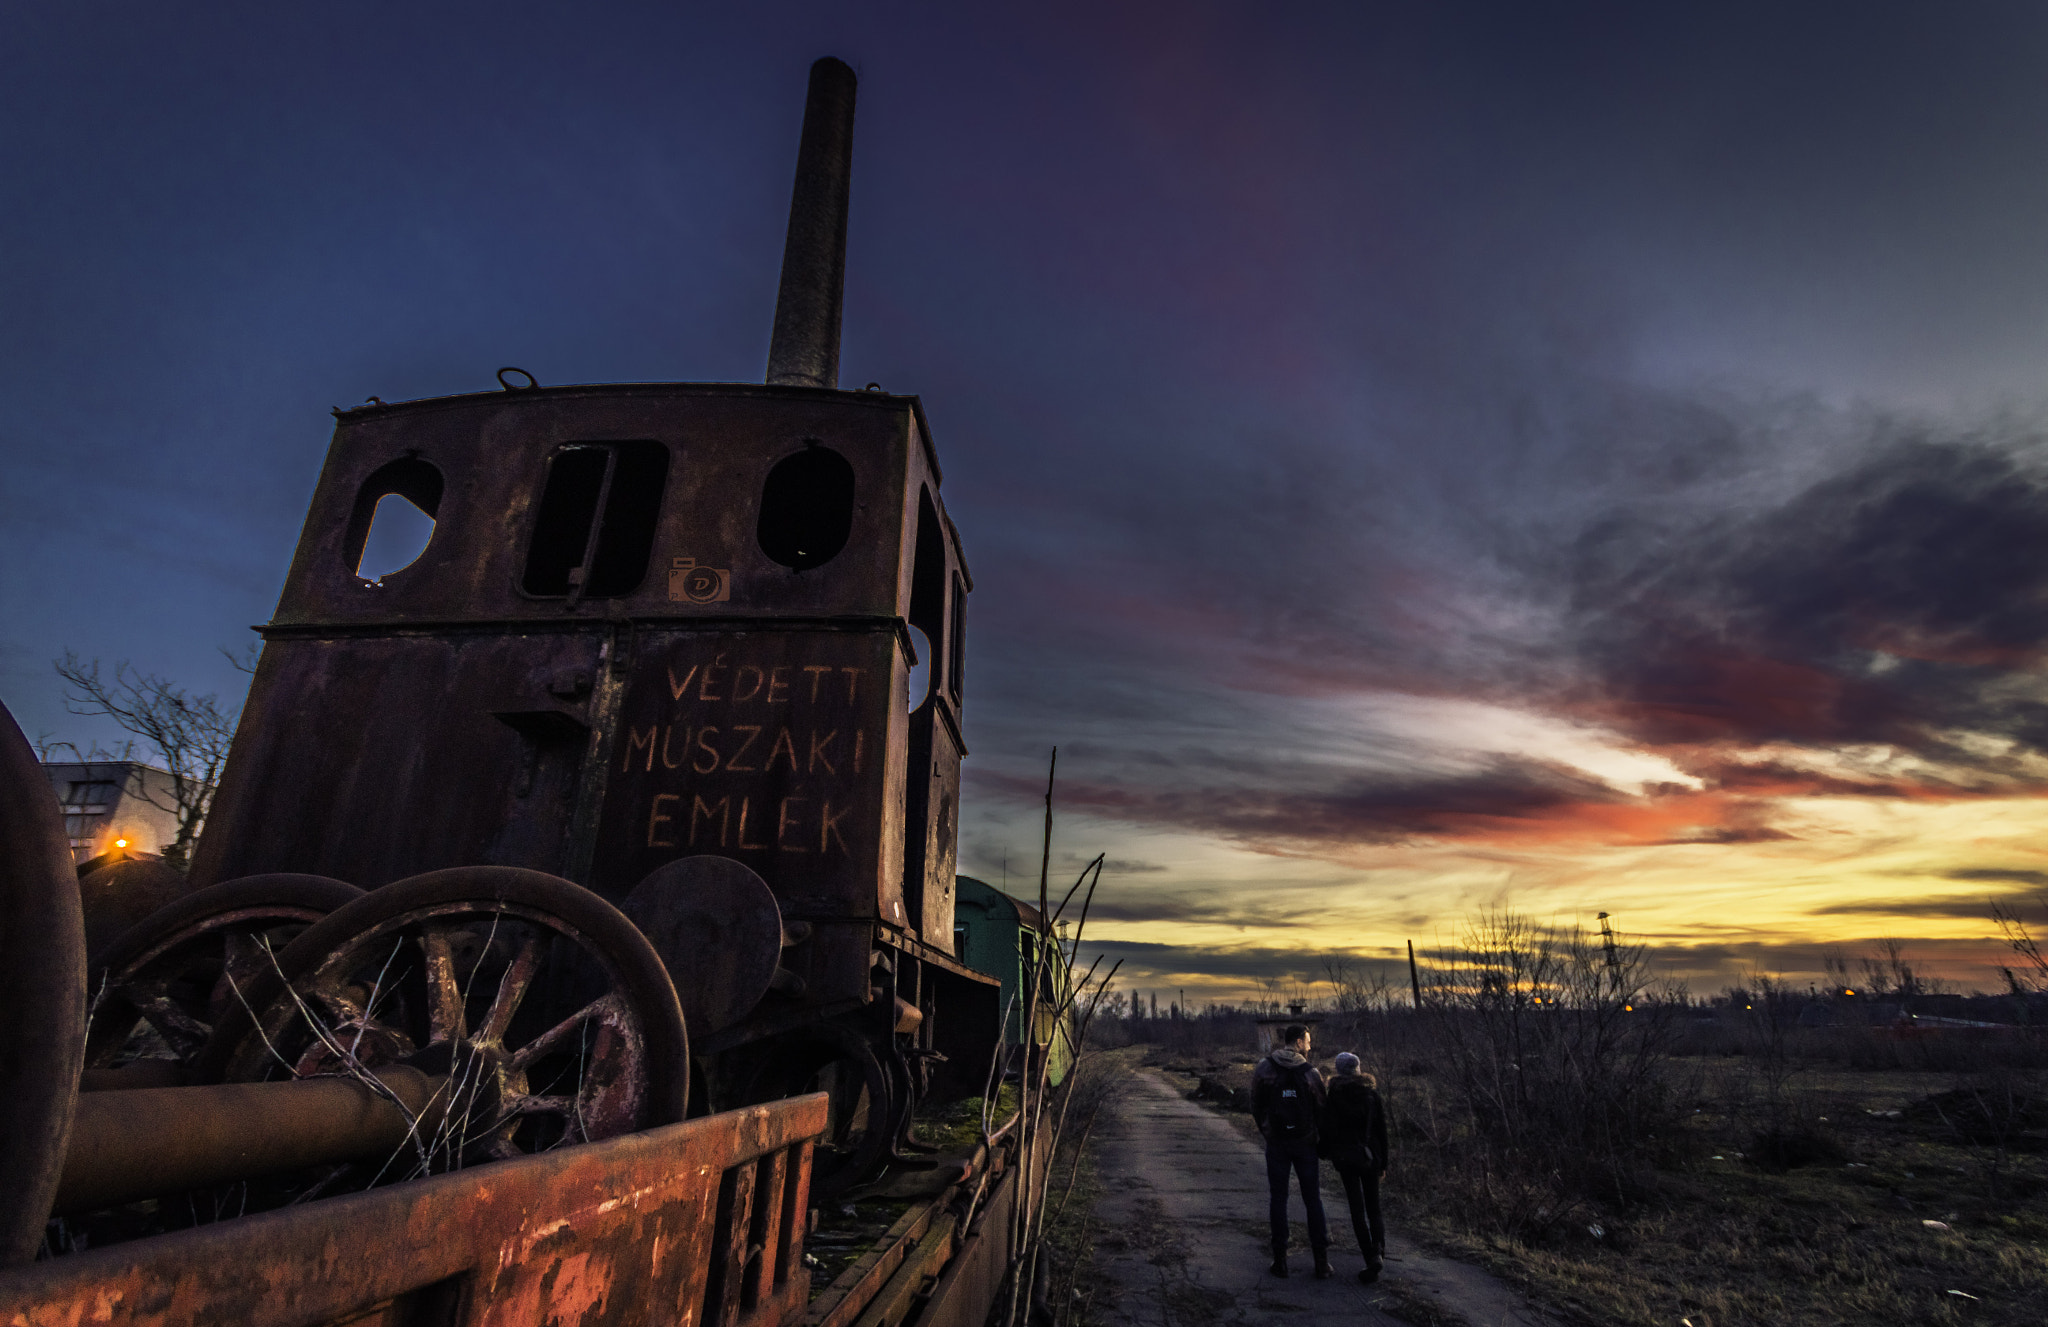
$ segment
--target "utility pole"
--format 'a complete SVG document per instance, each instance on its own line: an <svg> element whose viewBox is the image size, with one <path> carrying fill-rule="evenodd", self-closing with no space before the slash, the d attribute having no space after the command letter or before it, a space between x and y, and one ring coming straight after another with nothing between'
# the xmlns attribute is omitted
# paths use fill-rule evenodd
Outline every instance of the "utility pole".
<svg viewBox="0 0 2048 1327"><path fill-rule="evenodd" d="M1422 1004L1419 981L1419 975L1412 940L1406 942L1411 981L1411 989L1415 1008L1419 1010Z"/></svg>

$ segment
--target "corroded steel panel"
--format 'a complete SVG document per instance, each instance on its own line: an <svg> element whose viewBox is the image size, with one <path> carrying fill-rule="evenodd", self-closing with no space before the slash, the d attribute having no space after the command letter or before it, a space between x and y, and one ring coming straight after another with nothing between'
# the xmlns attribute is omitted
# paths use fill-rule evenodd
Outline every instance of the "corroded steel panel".
<svg viewBox="0 0 2048 1327"><path fill-rule="evenodd" d="M483 394L346 412L342 416L276 614L276 624L488 621L574 617L602 620L609 614L702 618L899 614L905 563L903 493L914 506L926 466L912 397L733 384L631 384ZM562 597L529 594L521 588L538 505L552 459L563 446L625 441L658 442L669 454L646 576L629 592L569 605ZM856 506L845 546L825 567L798 575L768 558L755 537L759 495L773 464L804 447L811 439L844 455L856 472ZM391 463L410 457L432 465L444 481L434 536L417 561L369 589L344 559L363 487ZM666 573L678 556L728 573L726 593L698 601L670 597Z"/></svg>
<svg viewBox="0 0 2048 1327"><path fill-rule="evenodd" d="M561 874L616 900L663 860L706 850L742 860L768 880L791 919L877 920L951 947L944 889L924 886L950 859L957 795L960 601L969 587L956 538L937 501L938 470L915 398L742 385L653 384L508 392L350 411L341 416L193 870L199 882L277 870L326 874L368 888L445 865L505 864ZM613 529L608 486L594 496L591 542L562 585L535 590L533 560L547 543L550 478L563 456L630 446L663 458L635 477L644 569L606 586L593 581ZM790 461L828 455L851 483L837 550L771 532L773 473ZM433 507L435 531L416 561L372 584L351 563L385 490ZM924 721L943 711L949 751L922 749L912 779L905 691L912 616L928 630L934 691ZM805 532L816 492L798 485L794 530ZM935 753L945 791L934 801L921 772ZM906 856L913 864L915 907L904 899Z"/></svg>
<svg viewBox="0 0 2048 1327"><path fill-rule="evenodd" d="M827 1126L827 1098L814 1095L726 1113L610 1140L0 1271L0 1323L10 1327L80 1327L84 1324L233 1324L245 1327L294 1327L341 1322L433 1320L470 1327L598 1327L652 1322L703 1323L711 1268L758 1258L751 1217L721 1225L719 1197L727 1175L742 1175L750 1192L763 1174L783 1186L782 1203L802 1207L810 1142ZM766 1259L773 1269L736 1327L782 1323L800 1312L809 1288L799 1253L803 1227L789 1232L791 1256Z"/></svg>
<svg viewBox="0 0 2048 1327"><path fill-rule="evenodd" d="M635 643L632 677L622 701L596 855L597 879L636 882L666 860L704 852L733 857L756 870L774 891L786 919L877 917L891 925L906 925L900 890L905 731L900 700L905 666L894 629L861 631L646 632Z"/></svg>
<svg viewBox="0 0 2048 1327"><path fill-rule="evenodd" d="M599 631L523 631L273 639L267 646L195 869L207 881L284 869L326 875L369 889L428 870L480 864L507 865L565 875L567 839L592 724L591 697L607 637Z"/></svg>
<svg viewBox="0 0 2048 1327"><path fill-rule="evenodd" d="M981 1210L960 1249L932 1287L927 1301L916 1317L914 1327L985 1327L1013 1255L1010 1234L1019 1186L1014 1172L1001 1177Z"/></svg>

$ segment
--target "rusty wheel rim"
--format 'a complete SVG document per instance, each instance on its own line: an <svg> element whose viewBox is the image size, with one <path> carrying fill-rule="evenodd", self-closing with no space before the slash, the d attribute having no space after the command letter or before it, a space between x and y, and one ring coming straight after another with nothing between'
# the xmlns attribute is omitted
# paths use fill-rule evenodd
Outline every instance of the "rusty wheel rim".
<svg viewBox="0 0 2048 1327"><path fill-rule="evenodd" d="M507 868L476 868L421 876L387 886L310 930L279 955L268 989L253 993L230 1048L209 1047L229 1081L358 1073L401 1063L447 1079L408 1156L394 1157L384 1170L392 1178L451 1169L607 1138L680 1119L687 1090L687 1048L673 986L643 937L609 904L565 880Z"/></svg>
<svg viewBox="0 0 2048 1327"><path fill-rule="evenodd" d="M86 1056L87 1069L104 1069L135 1060L162 1059L183 1068L202 1051L231 1002L236 985L245 987L269 967L271 955L332 912L364 896L362 890L329 877L271 873L224 882L179 899L121 934L102 954L91 977Z"/></svg>
<svg viewBox="0 0 2048 1327"><path fill-rule="evenodd" d="M813 1190L821 1200L831 1199L877 1176L888 1162L888 1146L900 1124L907 1101L906 1086L898 1082L867 1037L855 1028L826 1022L772 1043L767 1060L748 1089L747 1098L755 1103L823 1091L830 1099L827 1131L814 1147Z"/></svg>

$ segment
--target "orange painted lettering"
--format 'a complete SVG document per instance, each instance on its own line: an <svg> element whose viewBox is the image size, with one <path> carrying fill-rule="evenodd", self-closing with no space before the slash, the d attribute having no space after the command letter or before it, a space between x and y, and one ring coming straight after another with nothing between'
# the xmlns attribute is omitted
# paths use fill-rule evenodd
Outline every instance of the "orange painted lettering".
<svg viewBox="0 0 2048 1327"><path fill-rule="evenodd" d="M711 687L721 684L715 682L712 676L714 672L722 673L730 670L724 665L725 654L718 654L711 665L705 666L697 697L700 701L721 701L724 696L712 694Z"/></svg>
<svg viewBox="0 0 2048 1327"><path fill-rule="evenodd" d="M769 845L765 843L748 843L745 838L749 811L749 799L743 796L740 811L736 847L741 849L760 850L766 849Z"/></svg>
<svg viewBox="0 0 2048 1327"><path fill-rule="evenodd" d="M829 760L828 752L831 744L838 735L836 729L826 733L822 739L813 731L809 736L809 756L806 767L806 773L814 772L817 766L822 763L830 774L836 774L836 769Z"/></svg>
<svg viewBox="0 0 2048 1327"><path fill-rule="evenodd" d="M716 727L707 727L697 731L696 749L709 756L710 761L708 765L701 763L701 757L693 759L690 766L693 771L702 774L707 774L717 769L721 758L718 749L707 740L719 731Z"/></svg>
<svg viewBox="0 0 2048 1327"><path fill-rule="evenodd" d="M750 765L742 765L737 762L758 738L763 727L756 725L735 725L733 731L737 733L747 733L747 737L740 747L728 758L724 767L727 771L742 772L757 772L757 767Z"/></svg>
<svg viewBox="0 0 2048 1327"><path fill-rule="evenodd" d="M778 823L777 848L782 851L801 852L808 851L803 846L789 844L786 840L788 831L792 823L790 807L808 799L798 798L783 798L778 807Z"/></svg>
<svg viewBox="0 0 2048 1327"><path fill-rule="evenodd" d="M650 848L672 848L676 846L672 840L657 837L658 826L671 822L671 817L663 812L663 803L679 801L679 795L671 794L657 794L653 799L648 827L647 844Z"/></svg>
<svg viewBox="0 0 2048 1327"><path fill-rule="evenodd" d="M714 804L706 804L702 796L693 794L688 836L688 845L695 847L697 840L697 831L700 815L707 825L716 812L719 824L718 846L725 847L730 813L729 797L722 797Z"/></svg>
<svg viewBox="0 0 2048 1327"><path fill-rule="evenodd" d="M829 839L837 838L842 855L848 855L847 845L839 829L839 823L849 813L851 808L843 810L836 816L832 813L831 800L827 799L824 804L820 825L820 853L826 852Z"/></svg>
<svg viewBox="0 0 2048 1327"><path fill-rule="evenodd" d="M632 728L628 728L628 742L622 766L622 772L629 770L635 751L644 745L647 751L645 769L651 771L655 747L655 737L658 730L658 726L648 728L644 739Z"/></svg>

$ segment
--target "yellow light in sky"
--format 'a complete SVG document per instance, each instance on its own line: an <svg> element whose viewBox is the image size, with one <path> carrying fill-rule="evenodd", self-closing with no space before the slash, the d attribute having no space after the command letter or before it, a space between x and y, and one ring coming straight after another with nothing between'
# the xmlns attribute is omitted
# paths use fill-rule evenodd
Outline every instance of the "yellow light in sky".
<svg viewBox="0 0 2048 1327"><path fill-rule="evenodd" d="M120 838L115 841L115 846L118 848L125 849L128 845L128 841L124 838Z"/></svg>

